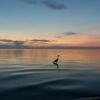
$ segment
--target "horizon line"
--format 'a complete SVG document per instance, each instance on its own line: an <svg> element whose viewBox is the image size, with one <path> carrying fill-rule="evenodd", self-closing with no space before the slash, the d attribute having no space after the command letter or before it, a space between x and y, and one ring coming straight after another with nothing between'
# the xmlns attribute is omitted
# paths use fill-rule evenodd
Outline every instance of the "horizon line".
<svg viewBox="0 0 100 100"><path fill-rule="evenodd" d="M1 47L0 45L0 49L100 49L100 47L98 46L52 46L48 47L47 45L47 47L39 46L35 47L37 46L31 47L33 46L11 46L5 45L7 46L3 45Z"/></svg>

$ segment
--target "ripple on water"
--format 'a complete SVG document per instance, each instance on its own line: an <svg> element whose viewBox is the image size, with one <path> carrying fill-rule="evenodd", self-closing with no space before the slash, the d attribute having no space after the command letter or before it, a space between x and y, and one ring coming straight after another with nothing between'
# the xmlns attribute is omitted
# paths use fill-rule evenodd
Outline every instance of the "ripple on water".
<svg viewBox="0 0 100 100"><path fill-rule="evenodd" d="M48 71L50 70L43 71L42 69L41 71L35 70L31 70L27 69L29 70L18 70L10 72L4 73L4 77L2 72L2 77L0 77L0 100L37 100L74 100L87 100L93 98L95 100L94 98L99 98L100 94L100 90L99 89L100 87L99 82L100 84L99 74L100 76L99 71L96 75L96 72L92 71L88 72L89 71L73 70L69 70L63 71L59 70L59 71L54 70ZM91 77L92 75L92 79ZM96 99L98 100L100 99Z"/></svg>

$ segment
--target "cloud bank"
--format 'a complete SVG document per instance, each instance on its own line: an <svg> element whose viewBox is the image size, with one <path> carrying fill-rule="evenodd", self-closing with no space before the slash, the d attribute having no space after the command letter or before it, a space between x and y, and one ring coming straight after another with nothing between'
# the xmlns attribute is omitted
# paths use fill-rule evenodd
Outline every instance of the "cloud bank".
<svg viewBox="0 0 100 100"><path fill-rule="evenodd" d="M1 42L13 42L13 40L5 39L0 39Z"/></svg>
<svg viewBox="0 0 100 100"><path fill-rule="evenodd" d="M7 46L14 46L19 47L24 46L24 41L15 41L7 39L0 39L0 45Z"/></svg>
<svg viewBox="0 0 100 100"><path fill-rule="evenodd" d="M70 32L65 32L63 33L57 34L56 38L62 38L68 36L75 36L79 34L80 33Z"/></svg>
<svg viewBox="0 0 100 100"><path fill-rule="evenodd" d="M68 7L64 4L59 3L55 2L55 3L51 1L53 0L49 1L51 0L45 0L43 3L48 7L55 10L63 10L67 8Z"/></svg>
<svg viewBox="0 0 100 100"><path fill-rule="evenodd" d="M40 39L35 39L30 41L35 42L40 42L45 43L50 42L50 40Z"/></svg>
<svg viewBox="0 0 100 100"><path fill-rule="evenodd" d="M71 32L66 32L61 34L65 35L77 35L79 33Z"/></svg>
<svg viewBox="0 0 100 100"><path fill-rule="evenodd" d="M34 5L39 4L37 5L41 4L44 5L49 8L55 10L63 10L67 9L67 6L63 3L61 3L56 0L20 0L28 4Z"/></svg>

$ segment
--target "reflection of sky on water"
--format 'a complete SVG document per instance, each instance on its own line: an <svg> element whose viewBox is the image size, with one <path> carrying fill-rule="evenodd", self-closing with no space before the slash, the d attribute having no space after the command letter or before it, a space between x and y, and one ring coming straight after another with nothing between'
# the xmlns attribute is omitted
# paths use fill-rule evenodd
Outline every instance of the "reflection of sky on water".
<svg viewBox="0 0 100 100"><path fill-rule="evenodd" d="M59 50L55 49L1 49L0 52L0 65L7 65L11 64L14 65L12 64L25 65L36 65L34 64L39 65L37 64L44 65L51 65L53 60L56 59L56 55L58 55L59 53L60 57L59 63L62 68L64 64L64 68L67 67L99 67L100 63L100 50L74 50L66 49L68 50L62 49L57 49Z"/></svg>

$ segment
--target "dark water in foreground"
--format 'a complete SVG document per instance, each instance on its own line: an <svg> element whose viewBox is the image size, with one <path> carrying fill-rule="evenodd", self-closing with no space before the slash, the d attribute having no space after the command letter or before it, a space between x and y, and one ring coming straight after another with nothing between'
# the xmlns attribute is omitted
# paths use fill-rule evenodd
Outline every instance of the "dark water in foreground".
<svg viewBox="0 0 100 100"><path fill-rule="evenodd" d="M100 50L49 50L2 50L4 49L0 50L0 100L100 100ZM60 54L59 69L56 68L56 66L52 64L52 60L55 59L57 54Z"/></svg>

